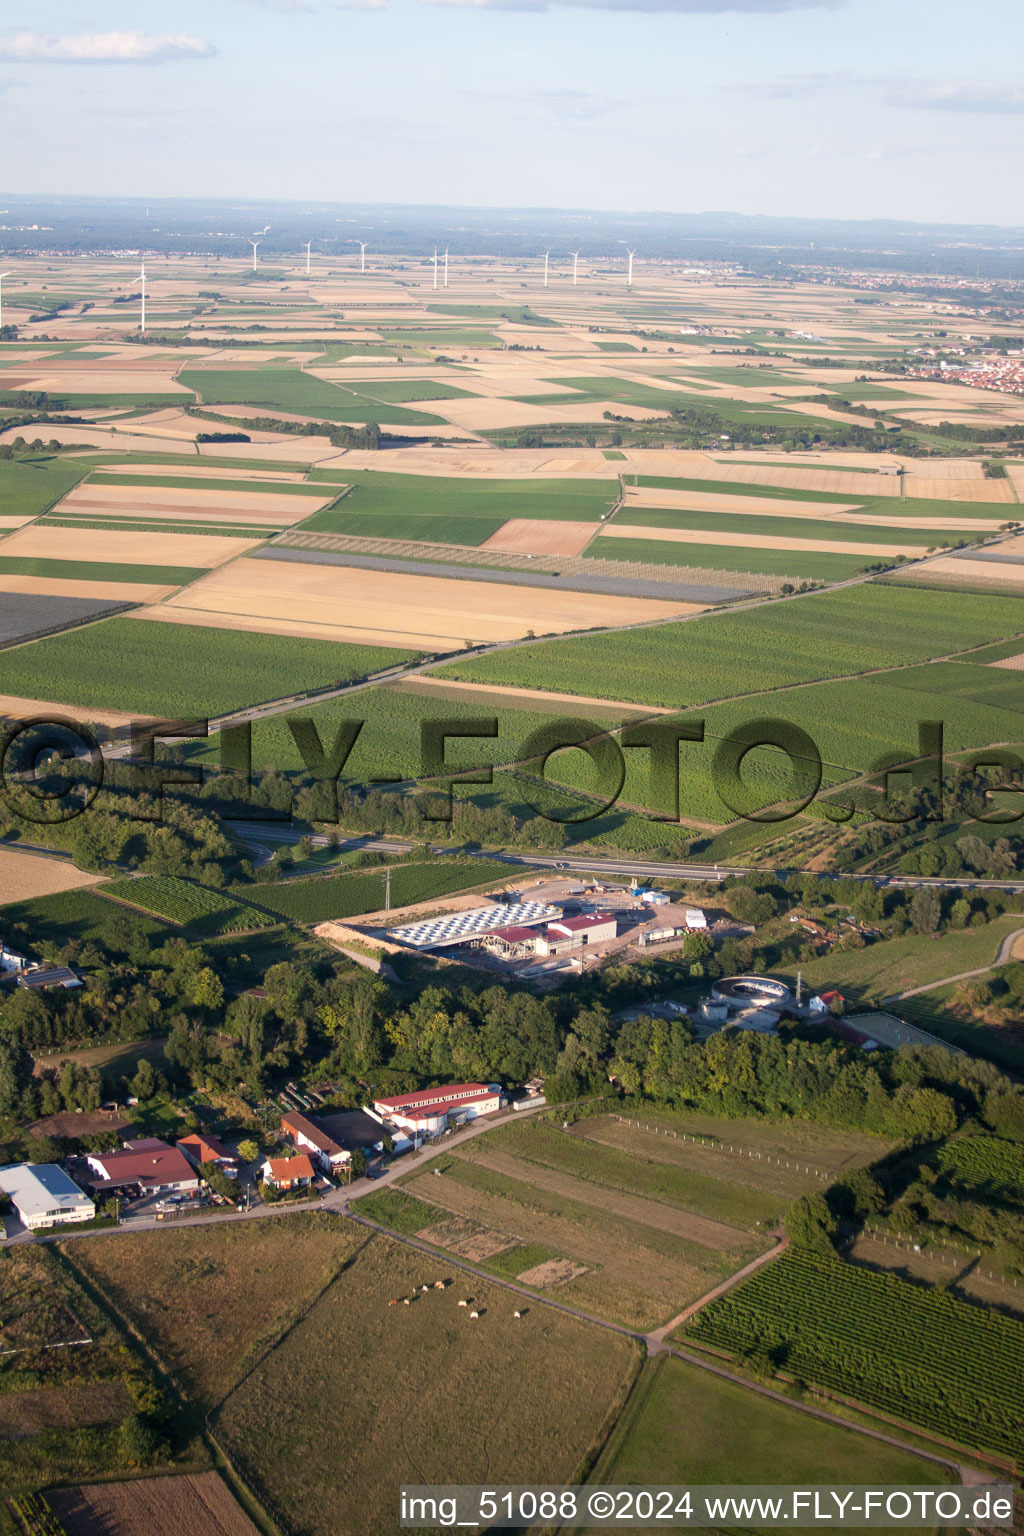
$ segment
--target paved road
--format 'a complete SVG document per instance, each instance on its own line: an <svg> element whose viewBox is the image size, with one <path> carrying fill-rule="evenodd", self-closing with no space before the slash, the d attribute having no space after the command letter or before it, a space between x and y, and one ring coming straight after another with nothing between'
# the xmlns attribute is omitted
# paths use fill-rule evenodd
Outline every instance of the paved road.
<svg viewBox="0 0 1024 1536"><path fill-rule="evenodd" d="M1006 964L1012 957L1012 952L1015 942L1024 935L1024 928L1017 928L1004 938L994 960L987 965L949 976L881 999L882 1004L893 1003L969 979L986 975L996 967Z"/></svg>

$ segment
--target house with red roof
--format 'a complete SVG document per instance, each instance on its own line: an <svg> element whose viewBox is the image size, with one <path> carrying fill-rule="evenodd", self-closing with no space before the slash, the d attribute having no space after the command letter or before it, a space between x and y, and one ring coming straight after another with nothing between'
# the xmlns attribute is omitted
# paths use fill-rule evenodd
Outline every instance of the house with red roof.
<svg viewBox="0 0 1024 1536"><path fill-rule="evenodd" d="M236 1178L238 1171L238 1158L218 1138L199 1133L194 1133L178 1139L177 1146L193 1167L201 1169L204 1163L214 1163L228 1178Z"/></svg>
<svg viewBox="0 0 1024 1536"><path fill-rule="evenodd" d="M299 1154L291 1158L269 1159L265 1160L260 1170L262 1181L281 1191L309 1186L315 1177L315 1169L309 1157L305 1154Z"/></svg>

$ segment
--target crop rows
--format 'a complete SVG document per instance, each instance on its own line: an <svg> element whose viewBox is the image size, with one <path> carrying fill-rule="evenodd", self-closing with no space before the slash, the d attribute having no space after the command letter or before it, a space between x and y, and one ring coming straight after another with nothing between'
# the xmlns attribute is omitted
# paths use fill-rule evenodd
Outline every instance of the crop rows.
<svg viewBox="0 0 1024 1536"><path fill-rule="evenodd" d="M222 714L244 706L365 677L394 663L413 659L413 652L300 638L118 618L18 648L5 655L4 687L11 695L64 702L70 694L82 706L136 711L161 718L192 719Z"/></svg>
<svg viewBox="0 0 1024 1536"><path fill-rule="evenodd" d="M987 1198L1019 1204L1024 1203L1024 1147L988 1136L972 1136L947 1142L939 1151L938 1166L952 1182Z"/></svg>
<svg viewBox="0 0 1024 1536"><path fill-rule="evenodd" d="M311 923L338 920L383 908L385 899L385 874L367 872L329 877L314 877L292 880L251 892L252 898L281 916L299 922ZM480 859L463 863L441 858L430 863L397 866L392 870L391 901L394 908L437 898L491 881L507 881L511 872L507 865Z"/></svg>
<svg viewBox="0 0 1024 1536"><path fill-rule="evenodd" d="M870 583L780 604L637 630L625 645L621 634L586 636L495 652L483 657L449 664L438 675L489 683L583 693L640 704L684 706L792 684L926 660L1021 630L1020 599L897 589Z"/></svg>
<svg viewBox="0 0 1024 1536"><path fill-rule="evenodd" d="M207 888L174 876L154 875L115 881L103 887L106 894L170 921L211 935L242 931L273 925L274 919L263 912Z"/></svg>
<svg viewBox="0 0 1024 1536"><path fill-rule="evenodd" d="M973 1307L946 1292L916 1287L891 1275L859 1269L836 1258L791 1249L735 1291L706 1307L689 1327L691 1336L744 1355L764 1350L783 1370L964 1443L1016 1457L1024 1450L1024 1324L1002 1314Z"/></svg>

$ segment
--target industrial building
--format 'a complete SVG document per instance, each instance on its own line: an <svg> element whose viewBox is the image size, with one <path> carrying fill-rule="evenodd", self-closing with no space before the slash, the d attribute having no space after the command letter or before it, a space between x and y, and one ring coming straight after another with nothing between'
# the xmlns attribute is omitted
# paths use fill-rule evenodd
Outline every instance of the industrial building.
<svg viewBox="0 0 1024 1536"><path fill-rule="evenodd" d="M61 1224L90 1221L95 1215L95 1204L60 1167L54 1164L21 1164L0 1168L0 1191L8 1195L23 1225L31 1232Z"/></svg>
<svg viewBox="0 0 1024 1536"><path fill-rule="evenodd" d="M391 1125L415 1135L435 1136L452 1125L497 1112L504 1107L504 1098L500 1086L495 1084L463 1083L443 1086L375 1100L372 1107L385 1126Z"/></svg>
<svg viewBox="0 0 1024 1536"><path fill-rule="evenodd" d="M471 943L498 929L509 927L535 928L561 917L560 909L547 903L526 902L510 905L493 904L402 926L388 931L388 938L395 943L428 952Z"/></svg>

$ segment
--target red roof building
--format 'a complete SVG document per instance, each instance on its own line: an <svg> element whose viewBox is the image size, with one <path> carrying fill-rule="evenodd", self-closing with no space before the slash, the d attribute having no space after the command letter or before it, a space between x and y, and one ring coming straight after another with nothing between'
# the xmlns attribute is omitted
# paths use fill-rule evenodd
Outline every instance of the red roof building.
<svg viewBox="0 0 1024 1536"><path fill-rule="evenodd" d="M200 1167L205 1163L213 1162L225 1172L234 1171L237 1167L238 1158L217 1138L196 1132L178 1139L177 1146L193 1166Z"/></svg>
<svg viewBox="0 0 1024 1536"><path fill-rule="evenodd" d="M155 1137L125 1142L123 1147L113 1152L89 1154L87 1160L89 1167L98 1176L92 1181L93 1187L122 1188L129 1185L137 1185L147 1194L169 1190L178 1191L197 1189L199 1181L195 1169L180 1151Z"/></svg>
<svg viewBox="0 0 1024 1536"><path fill-rule="evenodd" d="M310 1184L315 1176L315 1170L309 1157L303 1153L291 1158L275 1159L266 1159L261 1170L264 1180L278 1189L286 1190Z"/></svg>

